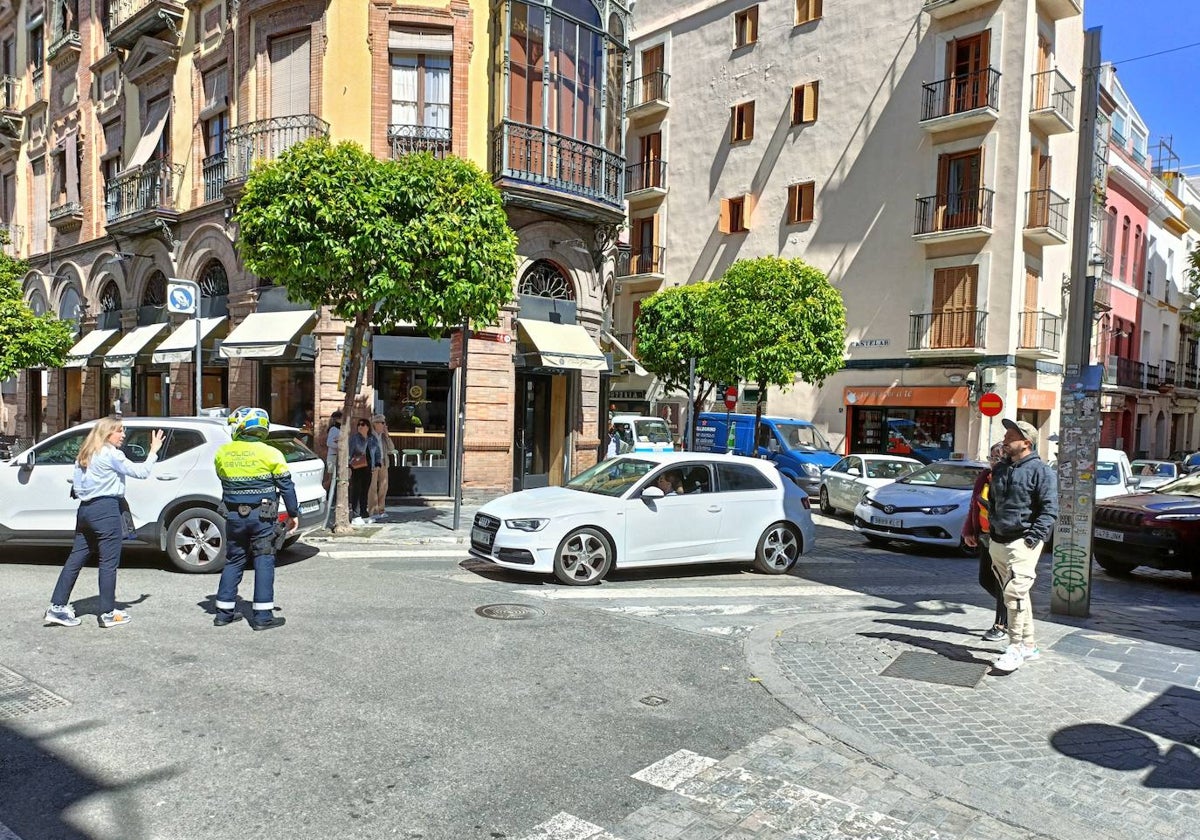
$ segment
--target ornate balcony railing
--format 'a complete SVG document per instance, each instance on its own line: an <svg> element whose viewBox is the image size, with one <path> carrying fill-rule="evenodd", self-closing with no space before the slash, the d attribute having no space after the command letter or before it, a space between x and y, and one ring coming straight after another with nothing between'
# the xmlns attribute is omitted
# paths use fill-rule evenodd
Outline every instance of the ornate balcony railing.
<svg viewBox="0 0 1200 840"><path fill-rule="evenodd" d="M938 81L924 84L921 117L921 122L984 108L999 109L998 87L1001 74L998 70L990 67L970 73L957 75Z"/></svg>
<svg viewBox="0 0 1200 840"><path fill-rule="evenodd" d="M1175 361L1171 360L1162 360L1159 365L1159 369L1160 385L1177 385L1177 366Z"/></svg>
<svg viewBox="0 0 1200 840"><path fill-rule="evenodd" d="M647 189L666 189L667 183L667 164L666 160L651 159L629 165L625 168L625 190L626 194Z"/></svg>
<svg viewBox="0 0 1200 840"><path fill-rule="evenodd" d="M1069 200L1050 189L1040 189L1027 191L1027 228L1047 228L1067 238Z"/></svg>
<svg viewBox="0 0 1200 840"><path fill-rule="evenodd" d="M1191 363L1186 363L1178 367L1177 379L1176 381L1178 386L1194 389L1200 388L1200 368Z"/></svg>
<svg viewBox="0 0 1200 840"><path fill-rule="evenodd" d="M626 108L634 108L650 102L661 101L668 101L670 75L660 69L629 81Z"/></svg>
<svg viewBox="0 0 1200 840"><path fill-rule="evenodd" d="M437 158L443 158L451 153L452 137L452 129L429 126L393 124L388 126L388 139L393 159L406 154L421 152L428 152Z"/></svg>
<svg viewBox="0 0 1200 840"><path fill-rule="evenodd" d="M329 124L313 114L303 114L265 119L240 125L229 129L225 136L226 172L226 182L238 182L246 180L256 160L272 160L297 143L319 136L328 136Z"/></svg>
<svg viewBox="0 0 1200 840"><path fill-rule="evenodd" d="M980 189L928 196L917 198L914 234L921 235L953 231L978 227L992 228L994 190L987 188Z"/></svg>
<svg viewBox="0 0 1200 840"><path fill-rule="evenodd" d="M20 99L20 79L13 76L5 75L0 77L0 112L19 112L23 109Z"/></svg>
<svg viewBox="0 0 1200 840"><path fill-rule="evenodd" d="M1158 365L1150 364L1143 364L1142 367L1145 380L1142 387L1150 389L1157 389L1160 384L1160 369Z"/></svg>
<svg viewBox="0 0 1200 840"><path fill-rule="evenodd" d="M1036 112L1050 110L1058 114L1068 123L1073 122L1075 88L1059 70L1048 70L1032 75L1033 95L1031 110Z"/></svg>
<svg viewBox="0 0 1200 840"><path fill-rule="evenodd" d="M623 202L622 181L624 158L604 148L539 128L505 121L495 130L493 138L495 176L513 179L617 206Z"/></svg>
<svg viewBox="0 0 1200 840"><path fill-rule="evenodd" d="M202 176L204 187L204 201L209 202L222 199L224 184L226 180L226 152L222 151L204 158L202 162Z"/></svg>
<svg viewBox="0 0 1200 840"><path fill-rule="evenodd" d="M628 277L646 274L660 274L664 272L665 258L665 246L654 245L633 248L629 251L622 251L618 252L616 268L616 277Z"/></svg>
<svg viewBox="0 0 1200 840"><path fill-rule="evenodd" d="M48 220L52 224L60 221L82 217L83 209L81 202L73 202L67 201L55 205L50 208L48 214Z"/></svg>
<svg viewBox="0 0 1200 840"><path fill-rule="evenodd" d="M1101 277L1095 279L1094 283L1093 300L1093 309L1102 311L1111 309L1111 285L1108 279Z"/></svg>
<svg viewBox="0 0 1200 840"><path fill-rule="evenodd" d="M1144 379L1144 365L1134 360L1117 356L1115 360L1115 377L1116 385L1124 387L1142 388Z"/></svg>
<svg viewBox="0 0 1200 840"><path fill-rule="evenodd" d="M134 171L120 175L107 182L105 207L107 223L119 222L147 211L175 210L175 180L182 177L183 166L161 161L152 161Z"/></svg>
<svg viewBox="0 0 1200 840"><path fill-rule="evenodd" d="M1020 331L1018 339L1018 349L1035 350L1055 353L1059 352L1063 327L1063 319L1059 316L1043 311L1028 310L1021 313L1020 320Z"/></svg>
<svg viewBox="0 0 1200 840"><path fill-rule="evenodd" d="M975 309L959 309L910 315L909 350L979 349L985 347L987 311Z"/></svg>

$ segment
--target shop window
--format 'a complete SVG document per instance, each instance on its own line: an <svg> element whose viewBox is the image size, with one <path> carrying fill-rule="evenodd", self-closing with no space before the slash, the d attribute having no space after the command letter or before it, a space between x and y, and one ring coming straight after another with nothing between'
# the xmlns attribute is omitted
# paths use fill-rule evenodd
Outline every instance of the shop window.
<svg viewBox="0 0 1200 840"><path fill-rule="evenodd" d="M955 429L955 408L852 408L849 441L850 451L860 454L885 454L910 457L926 463L947 458L954 451Z"/></svg>

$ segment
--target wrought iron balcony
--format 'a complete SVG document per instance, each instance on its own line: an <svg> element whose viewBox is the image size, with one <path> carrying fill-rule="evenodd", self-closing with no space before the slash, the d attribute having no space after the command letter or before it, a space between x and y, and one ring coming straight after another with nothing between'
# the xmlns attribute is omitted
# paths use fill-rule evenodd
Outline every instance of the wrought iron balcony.
<svg viewBox="0 0 1200 840"><path fill-rule="evenodd" d="M987 188L941 194L917 198L916 205L914 235L924 240L935 240L939 241L990 235L992 227L994 191Z"/></svg>
<svg viewBox="0 0 1200 840"><path fill-rule="evenodd" d="M12 76L0 76L0 141L20 141L22 136L24 123L23 106L20 96L20 79Z"/></svg>
<svg viewBox="0 0 1200 840"><path fill-rule="evenodd" d="M451 153L452 139L452 132L450 128L445 128L428 126L395 124L388 126L388 139L393 160L405 154L420 152L428 152L437 158L443 158Z"/></svg>
<svg viewBox="0 0 1200 840"><path fill-rule="evenodd" d="M1055 355L1059 352L1063 328L1063 319L1059 316L1043 311L1026 310L1020 314L1020 328L1017 347L1019 351L1031 352L1035 355Z"/></svg>
<svg viewBox="0 0 1200 840"><path fill-rule="evenodd" d="M910 315L909 351L950 350L981 350L985 347L987 311L975 309L956 309Z"/></svg>
<svg viewBox="0 0 1200 840"><path fill-rule="evenodd" d="M657 115L669 108L669 87L670 75L663 70L657 70L629 81L626 105L627 115L632 119Z"/></svg>
<svg viewBox="0 0 1200 840"><path fill-rule="evenodd" d="M158 35L164 32L170 32L172 42L180 38L185 7L185 0L107 0L107 15L106 34L108 42L113 48L128 49L143 35Z"/></svg>
<svg viewBox="0 0 1200 840"><path fill-rule="evenodd" d="M1190 363L1185 363L1177 368L1177 376L1176 383L1181 387L1192 389L1200 389L1200 367Z"/></svg>
<svg viewBox="0 0 1200 840"><path fill-rule="evenodd" d="M267 161L275 159L286 150L297 143L320 136L328 136L329 124L313 114L297 115L271 118L243 124L229 129L225 135L226 183L240 184L247 178L255 161L262 160Z"/></svg>
<svg viewBox="0 0 1200 840"><path fill-rule="evenodd" d="M81 203L76 201L64 201L53 206L49 209L48 218L49 224L60 230L67 230L80 225L83 219L83 208Z"/></svg>
<svg viewBox="0 0 1200 840"><path fill-rule="evenodd" d="M666 160L650 159L627 166L625 170L625 191L627 200L633 201L643 193L648 197L660 197L667 193L667 164Z"/></svg>
<svg viewBox="0 0 1200 840"><path fill-rule="evenodd" d="M226 154L222 151L204 158L202 162L202 178L204 186L204 199L206 203L222 199L226 177Z"/></svg>
<svg viewBox="0 0 1200 840"><path fill-rule="evenodd" d="M635 277L645 275L663 275L665 268L665 246L649 246L635 247L628 251L623 250L618 252L616 268L616 276L624 278Z"/></svg>
<svg viewBox="0 0 1200 840"><path fill-rule="evenodd" d="M1108 377L1110 382L1115 381L1116 386L1136 388L1142 388L1145 377L1145 366L1141 363L1134 360L1116 356L1109 356Z"/></svg>
<svg viewBox="0 0 1200 840"><path fill-rule="evenodd" d="M175 206L176 192L176 179L182 178L183 166L161 161L153 161L137 169L117 176L106 183L106 221L109 232L137 233L152 230L157 224L157 220L174 221L179 217Z"/></svg>
<svg viewBox="0 0 1200 840"><path fill-rule="evenodd" d="M1111 310L1112 306L1111 299L1111 285L1107 278L1102 277L1094 279L1093 302L1093 309L1098 312L1105 312Z"/></svg>
<svg viewBox="0 0 1200 840"><path fill-rule="evenodd" d="M926 130L934 131L995 121L999 112L999 90L1000 72L991 66L971 73L957 75L923 85L921 123Z"/></svg>
<svg viewBox="0 0 1200 840"><path fill-rule="evenodd" d="M1049 70L1032 75L1032 99L1030 119L1032 123L1048 134L1057 134L1073 130L1075 88L1059 70Z"/></svg>
<svg viewBox="0 0 1200 840"><path fill-rule="evenodd" d="M1049 245L1065 243L1068 239L1068 200L1050 189L1041 189L1027 191L1027 205L1025 235L1029 240L1038 244Z"/></svg>
<svg viewBox="0 0 1200 840"><path fill-rule="evenodd" d="M1157 389L1161 383L1159 366L1154 364L1142 364L1145 379L1143 387L1147 389Z"/></svg>
<svg viewBox="0 0 1200 840"><path fill-rule="evenodd" d="M1182 379L1182 365L1177 365L1175 361L1171 360L1162 360L1159 365L1160 373L1160 386L1174 386L1182 383L1178 380Z"/></svg>
<svg viewBox="0 0 1200 840"><path fill-rule="evenodd" d="M623 202L622 183L625 162L621 156L604 148L539 128L505 121L495 131L493 137L494 163L493 176L546 190L550 192L596 201L619 208Z"/></svg>

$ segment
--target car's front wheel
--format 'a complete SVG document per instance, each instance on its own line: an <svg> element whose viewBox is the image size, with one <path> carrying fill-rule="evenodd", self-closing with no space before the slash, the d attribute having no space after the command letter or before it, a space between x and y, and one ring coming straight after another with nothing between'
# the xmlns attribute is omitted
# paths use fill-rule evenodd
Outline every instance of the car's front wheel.
<svg viewBox="0 0 1200 840"><path fill-rule="evenodd" d="M753 567L763 574L783 574L790 570L802 553L801 539L791 525L785 522L777 522L768 527L761 536L757 548Z"/></svg>
<svg viewBox="0 0 1200 840"><path fill-rule="evenodd" d="M821 512L827 515L833 515L836 513L835 509L830 502L828 492L826 486L821 486L819 494L819 499Z"/></svg>
<svg viewBox="0 0 1200 840"><path fill-rule="evenodd" d="M194 573L217 572L223 567L226 554L225 522L216 512L205 508L192 508L183 511L173 518L167 528L166 539L166 551L171 562L182 571Z"/></svg>
<svg viewBox="0 0 1200 840"><path fill-rule="evenodd" d="M607 536L596 528L582 527L568 534L558 546L554 560L554 574L557 579L566 585L586 585L597 584L607 575L613 564L614 550Z"/></svg>

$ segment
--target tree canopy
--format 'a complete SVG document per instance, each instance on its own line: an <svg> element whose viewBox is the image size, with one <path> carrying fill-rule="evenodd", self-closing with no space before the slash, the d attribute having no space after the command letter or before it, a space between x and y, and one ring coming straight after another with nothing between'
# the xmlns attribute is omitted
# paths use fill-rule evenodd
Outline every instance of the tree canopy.
<svg viewBox="0 0 1200 840"><path fill-rule="evenodd" d="M362 362L360 347L372 324L386 329L403 320L434 337L465 323L494 324L502 306L512 298L516 263L516 236L508 225L500 194L486 174L474 164L455 157L437 159L427 153L407 154L395 160L379 160L352 142L333 143L319 137L290 147L275 160L254 167L235 213L241 255L250 270L287 288L291 298L329 307L336 316L353 322L344 413L349 423ZM337 529L346 526L347 448L341 446L338 457Z"/></svg>
<svg viewBox="0 0 1200 840"><path fill-rule="evenodd" d="M705 282L669 288L650 296L642 301L636 326L636 350L639 362L647 371L655 375L668 390L688 391L691 359L696 359L697 390L694 396L696 410L707 399L715 384L706 367L708 356L707 349L714 337L706 334L710 329L712 321L708 313L709 300L714 284Z"/></svg>
<svg viewBox="0 0 1200 840"><path fill-rule="evenodd" d="M70 322L61 320L52 314L37 315L24 300L21 279L28 271L27 264L0 252L0 380L6 379L24 369L32 367L60 367L74 342L74 328ZM0 241L7 242L7 235L0 231Z"/></svg>
<svg viewBox="0 0 1200 840"><path fill-rule="evenodd" d="M1195 301L1188 312L1186 317L1193 325L1200 324L1200 308L1197 308L1200 301L1200 245L1197 245L1187 257L1187 267L1185 273L1189 281L1189 293Z"/></svg>

